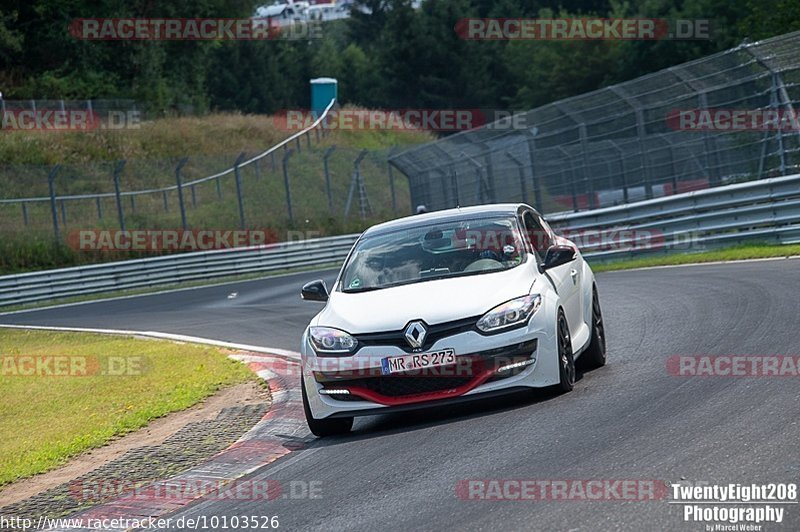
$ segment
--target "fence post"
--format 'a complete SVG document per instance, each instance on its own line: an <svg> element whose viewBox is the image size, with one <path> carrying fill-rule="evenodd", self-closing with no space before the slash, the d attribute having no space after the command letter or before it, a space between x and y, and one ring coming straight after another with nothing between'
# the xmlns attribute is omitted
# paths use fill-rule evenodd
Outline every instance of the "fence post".
<svg viewBox="0 0 800 532"><path fill-rule="evenodd" d="M239 213L240 221L240 229L244 230L246 226L244 207L243 202L243 190L240 171L240 166L245 158L245 154L243 151L237 158L234 164L234 171Z"/></svg>
<svg viewBox="0 0 800 532"><path fill-rule="evenodd" d="M528 141L528 151L531 164L531 181L533 186L535 207L541 214L542 211L542 202L541 183L536 173L535 162L535 153L536 147L535 142L538 129L534 130L527 130L530 137Z"/></svg>
<svg viewBox="0 0 800 532"><path fill-rule="evenodd" d="M778 143L780 171L780 175L785 176L787 167L786 156L786 152L784 144L783 128L778 125L775 133ZM773 73L772 76L770 94L770 108L774 108L776 111L780 109L779 103L778 90L779 82L777 73ZM711 175L716 178L716 173Z"/></svg>
<svg viewBox="0 0 800 532"><path fill-rule="evenodd" d="M579 132L582 155L582 177L586 187L585 187L588 203L588 208L593 209L596 207L595 202L595 185L593 177L590 174L588 154L588 143L586 125L584 122L579 125Z"/></svg>
<svg viewBox="0 0 800 532"><path fill-rule="evenodd" d="M793 108L792 104L792 100L788 92L781 76L779 72L773 72L773 83L776 88L776 96L780 104L784 106L784 111L793 122L798 121L798 111ZM800 141L800 132L796 129L793 131ZM786 152L782 152L782 157L785 161L786 156ZM783 135L783 128L780 128L781 139Z"/></svg>
<svg viewBox="0 0 800 532"><path fill-rule="evenodd" d="M310 148L311 148L311 134L310 132L306 132L305 136L306 136L307 143L307 147Z"/></svg>
<svg viewBox="0 0 800 532"><path fill-rule="evenodd" d="M454 163L450 167L450 174L451 182L454 192L457 206L460 206L461 201L460 196L460 189L456 167Z"/></svg>
<svg viewBox="0 0 800 532"><path fill-rule="evenodd" d="M131 192L130 199L132 213L136 213L136 196L134 192Z"/></svg>
<svg viewBox="0 0 800 532"><path fill-rule="evenodd" d="M361 162L368 153L364 148L357 158L354 164L354 169L356 174L359 196L359 207L360 219L365 220L367 213L371 210L366 192L365 184L360 171Z"/></svg>
<svg viewBox="0 0 800 532"><path fill-rule="evenodd" d="M64 226L65 227L66 227L67 221L67 217L66 204L65 200L62 199L60 202L60 206L62 222Z"/></svg>
<svg viewBox="0 0 800 532"><path fill-rule="evenodd" d="M483 175L483 166L475 159L473 157L462 151L460 156L467 158L470 163L475 167L477 173L478 181L476 189L478 195L477 199L477 203L480 204L484 203L485 197L484 193L486 188Z"/></svg>
<svg viewBox="0 0 800 532"><path fill-rule="evenodd" d="M55 165L48 174L48 185L50 198L51 210L55 239L56 243L60 243L60 235L56 202L55 189L55 177L60 169L60 165Z"/></svg>
<svg viewBox="0 0 800 532"><path fill-rule="evenodd" d="M293 216L289 177L288 164L289 159L295 150L292 149L287 149L284 155L282 162L286 197L288 217L291 226L293 223Z"/></svg>
<svg viewBox="0 0 800 532"><path fill-rule="evenodd" d="M181 171L189 159L185 157L181 159L176 167L175 172L176 181L180 212L181 216L182 228L185 232L188 228L182 184Z"/></svg>
<svg viewBox="0 0 800 532"><path fill-rule="evenodd" d="M488 183L490 201L493 203L497 203L497 194L495 178L493 168L492 153L488 152L485 156L486 163L485 167L486 171L486 179Z"/></svg>
<svg viewBox="0 0 800 532"><path fill-rule="evenodd" d="M396 194L394 178L393 169L391 163L387 161L387 167L389 183L391 199L392 212L395 214L397 213L397 209Z"/></svg>
<svg viewBox="0 0 800 532"><path fill-rule="evenodd" d="M646 124L645 124L643 111L640 107L636 107L635 109L639 154L641 162L642 175L645 181L645 195L646 199L653 199L653 194L650 167L647 160L647 151L644 142L646 135Z"/></svg>
<svg viewBox="0 0 800 532"><path fill-rule="evenodd" d="M344 214L345 218L348 216L354 193L358 188L359 198L359 206L360 216L362 220L366 217L366 210L369 209L368 200L366 197L366 191L360 172L360 165L363 159L368 153L366 149L363 149L354 161L354 168Z"/></svg>
<svg viewBox="0 0 800 532"><path fill-rule="evenodd" d="M163 201L164 211L169 213L168 193L167 189L162 191Z"/></svg>
<svg viewBox="0 0 800 532"><path fill-rule="evenodd" d="M323 156L323 164L325 180L326 191L328 203L329 210L332 214L333 210L331 183L328 160L329 158L336 149L336 145L331 145L325 152Z"/></svg>
<svg viewBox="0 0 800 532"><path fill-rule="evenodd" d="M254 166L256 181L260 181L261 177L259 164L261 160L257 159L253 162Z"/></svg>
<svg viewBox="0 0 800 532"><path fill-rule="evenodd" d="M121 198L119 178L127 161L123 160L117 162L113 172L113 178L115 189L115 196L119 222L121 231L125 232L125 218Z"/></svg>
<svg viewBox="0 0 800 532"><path fill-rule="evenodd" d="M27 205L25 201L21 203L22 208L23 220L25 226L27 226L29 222L28 217Z"/></svg>
<svg viewBox="0 0 800 532"><path fill-rule="evenodd" d="M98 219L102 219L103 218L103 214L101 198L99 196L95 198L96 202L97 211L98 215Z"/></svg>
<svg viewBox="0 0 800 532"><path fill-rule="evenodd" d="M397 214L396 195L395 184L394 179L393 168L391 163L390 158L395 150L396 150L396 146L391 149L387 155L387 170L389 182L391 201L392 210L393 214ZM458 204L458 197L456 197L456 201Z"/></svg>
<svg viewBox="0 0 800 532"><path fill-rule="evenodd" d="M710 179L710 186L712 187L720 185L719 171L719 163L717 157L717 151L714 139L707 130L702 132L703 137L706 165L708 168L708 172ZM708 109L707 93L704 91L698 95L700 109ZM774 97L775 83L773 77L773 85L771 89L770 106L772 109L774 102ZM710 160L713 154L714 161Z"/></svg>
<svg viewBox="0 0 800 532"><path fill-rule="evenodd" d="M194 208L196 208L197 204L196 197L196 185L192 184L190 188L191 192L192 206Z"/></svg>
<svg viewBox="0 0 800 532"><path fill-rule="evenodd" d="M576 177L574 168L569 153L561 145L556 148L563 154L565 158L565 162L569 164L570 176L570 190L572 201L572 207L574 212L578 212L579 208L577 200Z"/></svg>
<svg viewBox="0 0 800 532"><path fill-rule="evenodd" d="M525 178L524 163L519 159L514 156L514 155L507 151L505 154L509 159L517 165L518 169L518 173L519 181L521 189L523 203L528 204L528 199L527 190L525 184Z"/></svg>

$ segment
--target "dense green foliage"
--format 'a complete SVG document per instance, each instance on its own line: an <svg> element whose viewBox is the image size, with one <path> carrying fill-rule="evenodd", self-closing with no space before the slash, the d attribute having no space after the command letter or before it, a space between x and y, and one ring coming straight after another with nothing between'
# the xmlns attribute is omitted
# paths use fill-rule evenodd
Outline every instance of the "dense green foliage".
<svg viewBox="0 0 800 532"><path fill-rule="evenodd" d="M152 114L167 114L187 107L201 112L210 109L268 113L283 108L308 107L307 79L321 75L338 77L342 102L374 107L447 107L524 109L621 81L734 46L746 39L754 40L800 29L800 3L795 0L561 0L426 0L418 10L412 9L410 0L360 0L372 13L354 12L352 19L325 23L323 39L244 42L97 42L76 40L68 33L69 22L80 17L246 17L255 13L255 0L5 0L0 8L0 88L8 99L39 98L134 98L145 104ZM671 19L711 19L713 39L692 41L474 42L459 39L452 28L464 17L569 16L660 17Z"/></svg>

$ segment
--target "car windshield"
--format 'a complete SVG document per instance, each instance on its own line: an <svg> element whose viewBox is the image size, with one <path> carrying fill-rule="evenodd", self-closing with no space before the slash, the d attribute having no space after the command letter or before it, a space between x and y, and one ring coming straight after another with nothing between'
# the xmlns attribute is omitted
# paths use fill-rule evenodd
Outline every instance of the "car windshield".
<svg viewBox="0 0 800 532"><path fill-rule="evenodd" d="M359 241L345 268L340 287L343 292L359 292L456 276L474 275L502 271L519 265L526 257L515 218L509 217L480 218L418 226L372 236L367 236Z"/></svg>

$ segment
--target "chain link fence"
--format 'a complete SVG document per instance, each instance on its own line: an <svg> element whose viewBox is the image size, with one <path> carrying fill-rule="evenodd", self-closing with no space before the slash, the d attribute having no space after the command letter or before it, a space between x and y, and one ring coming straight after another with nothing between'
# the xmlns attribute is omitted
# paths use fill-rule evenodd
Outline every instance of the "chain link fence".
<svg viewBox="0 0 800 532"><path fill-rule="evenodd" d="M77 233L96 230L195 230L267 229L279 240L285 240L287 230L312 231L321 234L335 234L354 230L369 222L390 218L410 210L407 181L395 179L387 158L398 149L368 150L336 146L332 137L323 130L314 129L296 137L286 144L262 156L246 153L151 160L125 160L69 165L0 165L4 183L0 196L0 238L50 240L73 245Z"/></svg>
<svg viewBox="0 0 800 532"><path fill-rule="evenodd" d="M800 164L800 129L794 107L800 99L800 31L733 49L583 95L561 100L474 130L458 133L433 143L411 148L390 158L390 163L408 177L412 205L424 205L430 210L494 202L528 202L545 213L598 208L733 183L796 173ZM740 124L731 116L745 116Z"/></svg>

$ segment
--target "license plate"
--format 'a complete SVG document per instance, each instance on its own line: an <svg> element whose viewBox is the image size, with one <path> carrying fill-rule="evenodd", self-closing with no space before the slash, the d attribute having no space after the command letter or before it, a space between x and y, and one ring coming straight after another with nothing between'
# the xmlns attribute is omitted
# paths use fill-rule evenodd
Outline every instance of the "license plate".
<svg viewBox="0 0 800 532"><path fill-rule="evenodd" d="M395 373L399 373L446 365L456 364L456 357L453 349L444 349L434 352L404 355L396 357L389 357L382 359L382 374L386 375Z"/></svg>

